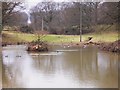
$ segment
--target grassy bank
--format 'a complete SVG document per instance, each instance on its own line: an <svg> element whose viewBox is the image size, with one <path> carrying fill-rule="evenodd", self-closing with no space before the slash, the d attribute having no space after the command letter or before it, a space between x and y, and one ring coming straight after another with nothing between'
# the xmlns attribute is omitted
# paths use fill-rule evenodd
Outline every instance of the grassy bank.
<svg viewBox="0 0 120 90"><path fill-rule="evenodd" d="M7 31L3 31L2 34L3 35L2 38L2 42L9 42L13 43L20 42L30 42L34 40L37 40L37 35L33 34L29 34L14 32ZM116 32L110 32L108 33L94 33L90 34L82 35L82 41L86 41L88 38L89 37L93 37L93 42L113 42L117 40L118 40L118 33ZM47 35L41 40L46 41L49 43L69 43L73 42L74 43L78 43L79 41L79 35Z"/></svg>

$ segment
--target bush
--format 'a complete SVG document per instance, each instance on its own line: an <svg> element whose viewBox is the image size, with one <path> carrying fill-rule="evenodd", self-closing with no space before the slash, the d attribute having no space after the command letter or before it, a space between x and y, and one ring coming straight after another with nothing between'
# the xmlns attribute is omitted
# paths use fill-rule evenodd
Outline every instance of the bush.
<svg viewBox="0 0 120 90"><path fill-rule="evenodd" d="M29 26L25 25L27 26L22 26L20 27L20 31L24 33L32 33L33 32L33 28Z"/></svg>

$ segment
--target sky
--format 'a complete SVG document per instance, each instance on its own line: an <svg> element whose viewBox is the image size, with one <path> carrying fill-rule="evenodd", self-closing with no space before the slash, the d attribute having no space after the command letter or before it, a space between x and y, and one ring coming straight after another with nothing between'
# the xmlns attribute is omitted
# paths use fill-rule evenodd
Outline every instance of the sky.
<svg viewBox="0 0 120 90"><path fill-rule="evenodd" d="M24 11L28 13L31 8L35 6L40 2L47 2L51 1L56 2L65 2L78 1L76 2L83 1L81 2L86 1L84 2L89 1L101 1L101 3L105 1L106 0L25 0L25 5L24 5L26 9L26 10Z"/></svg>
<svg viewBox="0 0 120 90"><path fill-rule="evenodd" d="M51 1L56 2L68 2L72 0L25 0L25 4L27 9L29 9L35 6L40 2L47 2ZM76 0L74 0L74 1L75 1Z"/></svg>
<svg viewBox="0 0 120 90"><path fill-rule="evenodd" d="M96 2L95 1L99 2L103 2L110 1L108 0L25 0L25 5L27 10L28 10L35 6L40 2L47 2L51 1L56 2L68 2L75 1L79 2L80 1L85 2L83 1L88 2L94 2L92 1ZM112 1L113 1L115 0L109 0ZM116 1L120 1L118 0L116 0Z"/></svg>
<svg viewBox="0 0 120 90"><path fill-rule="evenodd" d="M56 2L67 2L71 0L53 0L55 1L51 0L25 0L25 4L24 2L25 5L24 5L26 9L24 11L28 16L28 21L27 21L29 25L31 23L30 18L29 10L33 7L35 6L40 2L47 2L51 1Z"/></svg>
<svg viewBox="0 0 120 90"><path fill-rule="evenodd" d="M29 9L33 7L39 3L40 2L42 1L40 0L26 0L25 3L26 8Z"/></svg>

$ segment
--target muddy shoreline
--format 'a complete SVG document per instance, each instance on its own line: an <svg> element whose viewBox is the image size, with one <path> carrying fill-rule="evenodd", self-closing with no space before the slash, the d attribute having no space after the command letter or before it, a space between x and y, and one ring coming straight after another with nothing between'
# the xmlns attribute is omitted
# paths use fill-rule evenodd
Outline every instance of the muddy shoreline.
<svg viewBox="0 0 120 90"><path fill-rule="evenodd" d="M120 40L118 40L114 42L109 43L111 42L107 43L109 42L91 42L93 41L88 42L74 43L67 43L59 44L55 44L51 43L50 45L60 45L70 47L84 47L88 45L93 45L97 47L99 49L105 51L113 52L118 53L120 53Z"/></svg>
<svg viewBox="0 0 120 90"><path fill-rule="evenodd" d="M110 43L99 43L101 44L97 47L101 50L112 52L115 52L120 53L120 40Z"/></svg>
<svg viewBox="0 0 120 90"><path fill-rule="evenodd" d="M8 45L28 45L29 49L28 51L40 51L44 51L45 48L45 51L48 51L47 46L52 45L57 45L71 47L83 47L87 45L94 45L98 47L98 49L105 51L113 52L120 53L120 40L118 40L116 41L111 43L105 42L91 42L93 41L87 42L73 43L64 43L60 44L56 43L48 43L48 45L44 44L41 46L40 47L43 47L42 50L41 49L39 50L37 50L33 48L38 46L39 48L39 45L35 44L37 45L33 44L31 44L28 42L29 43L24 42L10 43L5 43L7 42L3 43L5 42L2 43L2 47L4 47Z"/></svg>

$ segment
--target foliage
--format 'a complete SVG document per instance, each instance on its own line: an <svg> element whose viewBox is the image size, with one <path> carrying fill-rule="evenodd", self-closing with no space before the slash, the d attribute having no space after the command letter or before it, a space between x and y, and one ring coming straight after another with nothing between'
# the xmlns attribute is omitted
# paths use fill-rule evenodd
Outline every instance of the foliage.
<svg viewBox="0 0 120 90"><path fill-rule="evenodd" d="M41 26L42 17L44 21L44 26L50 33L55 34L70 34L77 35L79 34L79 30L80 24L83 24L82 25L82 33L90 33L96 31L96 29L92 27L96 26L94 25L99 25L108 24L106 25L116 24L117 19L118 15L117 13L118 11L118 3L116 2L105 2L101 4L100 2L87 2L80 4L79 2L75 2L67 3L69 2L63 3L58 3L52 2L48 3L47 2L43 3L40 3L35 7L31 10L31 16L33 19L32 24L35 24L34 27L38 29L36 30L40 30ZM80 17L81 14L79 13L82 13L82 18L81 19ZM77 26L77 28L73 28L73 26ZM102 29L104 30L103 31L107 28L106 27ZM82 19L82 23L79 21ZM82 6L82 11L80 11L81 9Z"/></svg>
<svg viewBox="0 0 120 90"><path fill-rule="evenodd" d="M21 32L26 33L32 33L33 32L33 28L27 25L23 26L21 26L20 29Z"/></svg>
<svg viewBox="0 0 120 90"><path fill-rule="evenodd" d="M14 9L17 7L21 7L22 8L24 7L20 6L21 2L2 2L2 22L3 26L7 24L9 20L10 16L11 16L17 12L19 12Z"/></svg>
<svg viewBox="0 0 120 90"><path fill-rule="evenodd" d="M114 32L115 31L114 26L114 24L116 24L118 20L118 2L106 2L102 3L98 2L86 2L82 3L76 2L66 2L62 3L58 2L41 2L30 10L30 14L31 26L32 27L23 26L23 28L21 27L22 32L31 32L31 27L33 31L34 29L34 32L38 31L39 32L43 30L45 30L51 34L61 34L72 35L76 35L80 34L80 27L82 24L82 32L83 34L95 32L102 32L110 30L112 27ZM27 19L27 14L18 11L17 13L14 9L21 6L21 3L4 2L2 6L3 25L20 26L21 24L26 25L28 18ZM82 15L82 18L80 18L80 15ZM82 20L82 23L79 22ZM29 31L27 30L30 29ZM7 21L7 25L6 23ZM24 29L25 28L27 29Z"/></svg>

